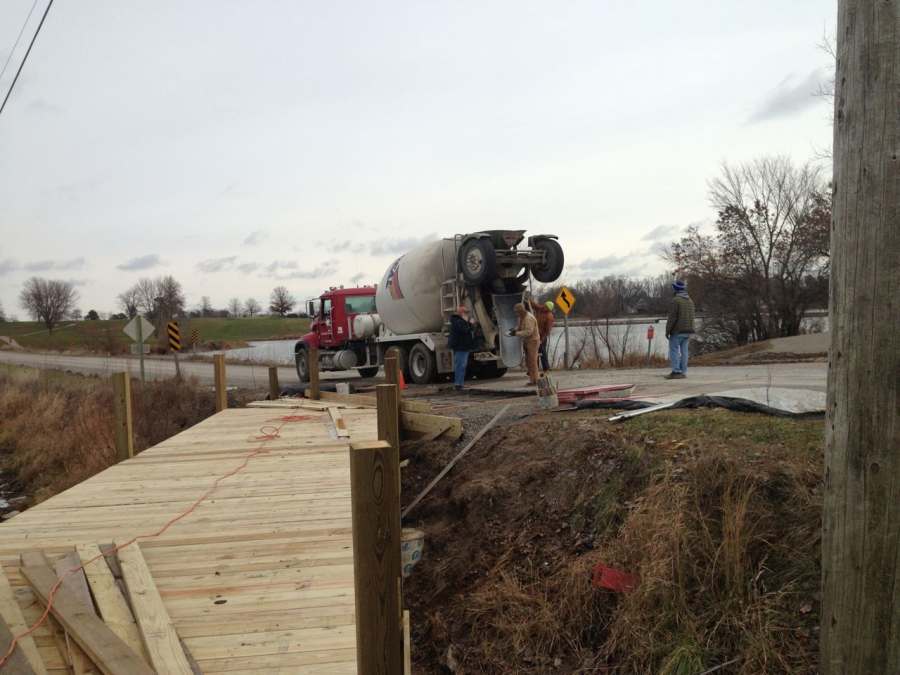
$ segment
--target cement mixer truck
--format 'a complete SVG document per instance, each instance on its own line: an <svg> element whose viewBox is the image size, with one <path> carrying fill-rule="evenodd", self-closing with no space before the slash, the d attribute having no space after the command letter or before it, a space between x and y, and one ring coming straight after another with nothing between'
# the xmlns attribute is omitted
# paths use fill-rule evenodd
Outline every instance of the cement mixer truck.
<svg viewBox="0 0 900 675"><path fill-rule="evenodd" d="M449 320L459 305L466 305L475 321L478 346L471 354L466 375L480 379L501 377L509 367L520 365L522 349L520 338L507 336L507 330L517 324L513 306L526 296L532 279L546 284L557 280L563 271L564 255L555 235L534 235L526 238L523 230L493 230L460 235L424 244L393 260L378 285L355 288L332 288L307 304L312 321L311 330L294 346L297 372L301 382L309 382L309 357L315 347L321 371L358 371L363 378L375 375L389 349L397 355L406 380L421 384L437 381L453 372L452 353L447 345Z"/></svg>

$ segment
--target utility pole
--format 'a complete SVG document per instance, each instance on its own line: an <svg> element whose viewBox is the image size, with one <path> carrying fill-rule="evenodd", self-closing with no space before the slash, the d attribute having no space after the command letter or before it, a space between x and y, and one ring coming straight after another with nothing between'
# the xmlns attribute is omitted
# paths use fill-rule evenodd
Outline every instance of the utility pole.
<svg viewBox="0 0 900 675"><path fill-rule="evenodd" d="M826 675L896 672L900 659L900 434L898 388L900 368L900 168L900 3L896 1L838 0L836 89L834 123L834 199L831 250L830 318L832 331L827 394L825 491L823 526L823 604L821 618L821 672Z"/></svg>

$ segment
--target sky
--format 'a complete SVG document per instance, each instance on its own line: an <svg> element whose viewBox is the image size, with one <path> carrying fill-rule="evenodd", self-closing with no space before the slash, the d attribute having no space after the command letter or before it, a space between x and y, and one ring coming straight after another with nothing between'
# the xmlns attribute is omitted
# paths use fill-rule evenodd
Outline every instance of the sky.
<svg viewBox="0 0 900 675"><path fill-rule="evenodd" d="M233 296L266 302L273 286L284 285L299 299L313 297L329 286L377 282L393 259L421 241L465 232L506 228L557 234L566 254L565 280L616 274L645 276L666 270L657 250L693 222L709 227L716 217L707 199L707 183L722 167L766 155L785 155L804 163L831 145L830 106L814 94L833 65L818 45L835 24L835 0L728 0L562 1L276 1L55 0L0 121L0 302L8 314L24 318L17 294L30 275L70 280L77 285L82 310L116 311L116 295L140 278L171 274L183 284L190 307L206 295L220 308ZM48 0L3 0L0 4L0 68L10 58L0 86L4 97Z"/></svg>

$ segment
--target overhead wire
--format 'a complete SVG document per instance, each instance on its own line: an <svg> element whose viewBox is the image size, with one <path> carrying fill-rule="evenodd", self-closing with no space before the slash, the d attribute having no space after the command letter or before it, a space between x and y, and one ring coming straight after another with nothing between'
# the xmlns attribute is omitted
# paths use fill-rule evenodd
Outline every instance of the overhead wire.
<svg viewBox="0 0 900 675"><path fill-rule="evenodd" d="M26 51L7 92L0 107L0 115L1 115L10 97L25 64L44 23L54 0L49 0L44 12Z"/></svg>
<svg viewBox="0 0 900 675"><path fill-rule="evenodd" d="M0 73L0 82L2 82L3 77L5 74L13 55L18 47L25 29L30 21L32 15L37 4L37 0L33 0L33 2L26 18L20 29L16 39L10 51L7 56L6 60Z"/></svg>

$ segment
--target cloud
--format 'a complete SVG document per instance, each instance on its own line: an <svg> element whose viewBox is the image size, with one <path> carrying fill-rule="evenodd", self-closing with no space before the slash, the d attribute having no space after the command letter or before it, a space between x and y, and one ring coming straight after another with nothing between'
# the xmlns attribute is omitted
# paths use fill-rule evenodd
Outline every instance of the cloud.
<svg viewBox="0 0 900 675"><path fill-rule="evenodd" d="M65 111L63 108L42 98L38 98L31 101L26 107L29 112L51 114L59 114Z"/></svg>
<svg viewBox="0 0 900 675"><path fill-rule="evenodd" d="M671 225L659 225L651 230L642 237L642 240L649 241L656 241L662 239L670 238L682 231L681 226Z"/></svg>
<svg viewBox="0 0 900 675"><path fill-rule="evenodd" d="M307 267L302 267L295 261L274 261L265 267L264 276L280 280L299 279L317 279L329 276L335 273L338 269L336 260L330 259L311 269Z"/></svg>
<svg viewBox="0 0 900 675"><path fill-rule="evenodd" d="M261 267L260 263L254 262L247 262L249 263L244 263L237 266L238 270L245 274L249 274L255 271Z"/></svg>
<svg viewBox="0 0 900 675"><path fill-rule="evenodd" d="M146 255L137 257L117 266L118 269L126 271L133 271L149 269L163 264L159 254L148 254Z"/></svg>
<svg viewBox="0 0 900 675"><path fill-rule="evenodd" d="M361 281L366 278L367 274L365 273L360 272L350 277L350 282L354 284L358 284Z"/></svg>
<svg viewBox="0 0 900 675"><path fill-rule="evenodd" d="M600 271L614 269L634 259L630 256L617 256L611 255L598 258L589 258L576 265L578 269L593 273Z"/></svg>
<svg viewBox="0 0 900 675"><path fill-rule="evenodd" d="M232 267L237 259L237 256L231 256L227 257L215 258L201 261L196 266L200 272L209 273L215 273Z"/></svg>
<svg viewBox="0 0 900 675"><path fill-rule="evenodd" d="M85 260L82 256L68 260L48 260L36 261L25 264L24 269L30 272L61 271L65 271L82 269L85 264Z"/></svg>
<svg viewBox="0 0 900 675"><path fill-rule="evenodd" d="M796 77L792 74L783 79L748 120L749 124L765 121L798 113L819 101L815 95L822 87L830 86L830 78L824 69L817 68L804 78L798 81Z"/></svg>
<svg viewBox="0 0 900 675"><path fill-rule="evenodd" d="M412 237L389 239L381 239L373 241L368 245L370 255L376 256L393 255L403 253L424 243L435 241L438 237L436 233L430 233L420 237Z"/></svg>
<svg viewBox="0 0 900 675"><path fill-rule="evenodd" d="M11 258L8 258L0 260L0 276L6 275L19 269L19 263L15 259Z"/></svg>
<svg viewBox="0 0 900 675"><path fill-rule="evenodd" d="M344 241L334 242L316 242L326 248L335 252L350 252L356 254L364 253L368 245L360 242L355 242L348 240Z"/></svg>
<svg viewBox="0 0 900 675"><path fill-rule="evenodd" d="M268 236L267 232L263 230L255 230L248 235L243 241L243 244L249 246L254 246L258 245L264 241Z"/></svg>

